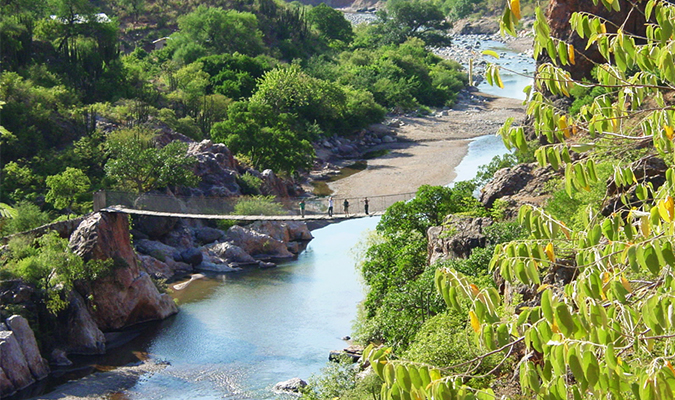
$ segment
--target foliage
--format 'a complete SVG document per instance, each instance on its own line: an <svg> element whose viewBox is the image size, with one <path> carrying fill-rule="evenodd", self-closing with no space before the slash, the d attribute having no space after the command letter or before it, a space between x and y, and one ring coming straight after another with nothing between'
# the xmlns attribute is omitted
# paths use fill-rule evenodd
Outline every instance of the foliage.
<svg viewBox="0 0 675 400"><path fill-rule="evenodd" d="M49 190L45 199L48 202L53 204L56 209L66 209L70 215L74 202L78 199L89 194L91 184L89 178L79 169L68 167L65 171L59 174L47 177L46 182Z"/></svg>
<svg viewBox="0 0 675 400"><path fill-rule="evenodd" d="M468 304L468 321L484 351L465 367L468 372L488 354L499 353L506 359L518 345L526 347L518 364L519 388L524 396L545 399L592 398L630 398L667 399L675 390L675 375L670 361L675 327L668 311L672 309L674 284L675 170L667 169L663 184L648 182L630 166L614 162L611 180L624 204L606 216L591 209L582 214L582 222L570 227L536 206L522 206L518 218L528 237L496 246L491 265L509 284L527 284L539 293L539 304L518 308L501 297L495 288L475 286L466 276L452 269L439 269L435 283L450 308L461 312ZM673 61L673 25L675 5L659 0L636 3L601 0L608 11L637 7L622 15L643 14L649 24L642 26L619 25L585 11L571 15L570 29L587 41L587 48L596 46L602 62L597 63L597 83L590 83L610 90L572 115L557 108L547 94L568 97L575 86L590 84L572 80L569 72L581 50L552 36L540 10L535 25L535 57L545 53L551 61L540 63L528 113L533 116L535 132L549 142L534 152L540 165L565 170L564 187L570 198L601 182L598 164L607 150L621 152L627 143L651 140L652 150L672 166L674 118L670 94L675 88L675 65ZM365 355L385 382L382 398L495 398L494 391L466 383L472 373L460 373L394 359L388 349L368 348ZM525 148L524 128L508 124L500 131L507 146ZM512 0L503 15L503 30L512 34L520 15L520 1ZM555 270L573 270L573 278L548 284ZM499 84L499 68L489 67L488 79Z"/></svg>
<svg viewBox="0 0 675 400"><path fill-rule="evenodd" d="M311 9L307 14L307 18L311 26L319 32L319 36L329 43L338 41L348 45L353 39L354 35L350 21L346 20L343 13L322 3Z"/></svg>
<svg viewBox="0 0 675 400"><path fill-rule="evenodd" d="M179 31L173 34L167 44L166 51L172 54L174 59L188 65L201 57L208 55L239 52L239 53L254 56L263 52L262 32L258 28L258 19L253 13L244 12L200 5L196 10L178 19Z"/></svg>
<svg viewBox="0 0 675 400"><path fill-rule="evenodd" d="M2 268L9 271L16 276L36 285L42 292L43 300L48 310L55 314L65 309L68 303L64 298L71 290L75 281L79 279L94 280L108 273L112 267L112 260L108 261L92 260L86 263L78 256L68 249L68 239L60 238L56 232L50 232L36 239L21 236L11 239L8 245L9 253L2 256Z"/></svg>
<svg viewBox="0 0 675 400"><path fill-rule="evenodd" d="M266 196L258 195L260 196L241 197L235 205L233 213L235 215L283 215L287 213L282 204L276 202L274 196Z"/></svg>
<svg viewBox="0 0 675 400"><path fill-rule="evenodd" d="M250 173L248 171L242 175L237 176L237 182L241 189L241 193L244 195L259 195L263 182L261 178Z"/></svg>
<svg viewBox="0 0 675 400"><path fill-rule="evenodd" d="M405 232L416 231L425 236L428 227L441 225L447 215L454 213L474 210L473 194L474 186L468 182L457 182L453 188L438 186L423 185L418 190L414 198L405 202L398 202L388 208L378 225L378 231L385 233ZM468 206L465 200L469 201Z"/></svg>
<svg viewBox="0 0 675 400"><path fill-rule="evenodd" d="M52 218L49 213L41 211L39 207L36 205L27 201L19 201L13 206L16 213L15 218L8 219L2 227L2 232L3 236L15 233L22 232L44 225L51 222Z"/></svg>
<svg viewBox="0 0 675 400"><path fill-rule="evenodd" d="M109 136L107 142L107 150L110 157L105 166L106 175L115 182L117 187L141 193L160 188L173 185L180 185L191 186L196 184L198 179L190 169L196 160L186 155L187 145L175 141L158 150L151 141L152 133L140 128L132 128L130 129L117 131Z"/></svg>
<svg viewBox="0 0 675 400"><path fill-rule="evenodd" d="M234 153L243 154L252 162L253 166L259 169L270 169L290 173L310 167L313 158L314 150L305 131L297 131L295 118L289 113L279 113L269 105L256 102L235 102L228 108L228 119L214 125L211 131L211 136L214 141L226 144Z"/></svg>
<svg viewBox="0 0 675 400"><path fill-rule="evenodd" d="M380 23L374 29L374 33L381 37L382 44L400 44L413 37L423 40L426 45L438 47L450 45L451 41L446 32L450 27L437 3L425 0L391 0L386 3L386 9L378 12Z"/></svg>

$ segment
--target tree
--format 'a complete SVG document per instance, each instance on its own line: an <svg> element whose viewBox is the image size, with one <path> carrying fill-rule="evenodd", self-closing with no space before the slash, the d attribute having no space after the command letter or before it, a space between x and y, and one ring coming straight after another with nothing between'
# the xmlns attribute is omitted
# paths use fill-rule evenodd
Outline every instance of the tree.
<svg viewBox="0 0 675 400"><path fill-rule="evenodd" d="M160 149L156 148L151 141L153 134L140 128L131 129L118 131L110 135L107 144L107 150L110 157L105 166L106 175L114 181L119 188L136 192L138 194L169 186L194 186L198 181L192 170L195 159L186 155L187 145L176 141L172 142Z"/></svg>
<svg viewBox="0 0 675 400"><path fill-rule="evenodd" d="M262 53L264 48L261 31L259 30L257 17L251 13L212 7L200 5L196 10L178 19L179 31L172 35L168 43L169 50L174 52L174 58L186 63L194 62L198 57L188 57L188 53L199 54L199 57L213 54L232 53L236 52L253 56ZM200 53L197 49L204 49Z"/></svg>
<svg viewBox="0 0 675 400"><path fill-rule="evenodd" d="M67 167L65 171L59 174L50 176L46 178L46 183L49 189L45 199L49 203L53 204L56 209L65 209L69 215L72 211L73 203L80 197L89 193L91 184L89 179L82 170L70 167Z"/></svg>
<svg viewBox="0 0 675 400"><path fill-rule="evenodd" d="M387 44L399 44L405 42L408 38L415 37L423 40L429 46L447 46L452 42L446 32L451 27L440 8L436 3L425 0L391 0L386 3L386 9L379 12L378 16L381 22L380 27L375 31L383 36L383 41Z"/></svg>
<svg viewBox="0 0 675 400"><path fill-rule="evenodd" d="M632 32L628 23L610 24L608 18L585 11L572 14L569 28L587 41L586 49L596 46L602 61L595 63L597 82L576 82L562 65L572 70L582 50L552 35L542 13L538 9L535 27L535 56L546 54L548 61L541 59L528 111L534 118L535 132L549 142L535 151L539 164L563 171L567 193L590 190L593 185L608 186L597 178L596 164L607 152L625 155L630 149L649 144L650 156L663 158L668 166L660 181L649 181L637 166L615 161L610 189L618 192L616 207L604 213L589 207L583 227L571 228L553 218L542 209L531 205L521 208L518 219L530 237L497 246L490 265L510 284L525 284L536 290L538 303L519 308L503 299L494 288L480 289L465 276L450 267L436 273L436 284L450 308L468 311L468 320L485 352L464 365L431 367L393 359L389 350L369 348L363 353L384 380L383 398L496 398L492 389L467 385L468 370L479 364L487 354L501 353L506 360L517 345L525 346L518 364L519 386L524 396L548 399L588 398L643 399L668 399L675 393L675 372L671 363L675 332L673 313L675 293L675 170L672 166L675 116L671 98L675 85L673 24L675 7L671 2L655 0L639 3L601 0L605 8L617 12L625 6L624 15L643 16L647 21ZM551 96L569 97L574 86L603 86L609 92L596 97L573 116L558 108ZM528 144L522 127L511 127L509 122L500 132L506 144L525 150ZM519 1L511 1L502 18L502 29L513 34L520 15ZM486 74L490 81L501 84L498 67L489 67ZM554 270L570 270L569 280L554 280Z"/></svg>
<svg viewBox="0 0 675 400"><path fill-rule="evenodd" d="M222 122L216 123L211 130L211 136L214 141L226 144L233 152L246 156L257 169L268 169L289 173L310 167L314 156L314 150L306 134L295 130L297 123L294 117L287 113L281 112L270 105L256 102L235 102L228 109L228 119Z"/></svg>
<svg viewBox="0 0 675 400"><path fill-rule="evenodd" d="M340 41L348 45L353 40L354 36L353 30L350 22L346 20L343 13L322 3L310 10L307 14L307 18L311 26L319 32L319 36L328 42Z"/></svg>

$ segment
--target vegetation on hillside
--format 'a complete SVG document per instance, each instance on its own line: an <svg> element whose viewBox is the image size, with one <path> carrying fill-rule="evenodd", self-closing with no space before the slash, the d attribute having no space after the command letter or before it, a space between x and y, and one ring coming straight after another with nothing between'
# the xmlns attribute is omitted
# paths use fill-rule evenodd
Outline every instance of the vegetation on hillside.
<svg viewBox="0 0 675 400"><path fill-rule="evenodd" d="M88 211L92 192L103 188L116 187L139 192L170 186L196 184L188 172L192 160L184 157L185 148L175 144L157 150L152 138L163 125L197 140L208 139L224 143L258 169L270 168L288 176L311 167L314 158L312 142L325 136L348 135L382 119L387 111L406 111L425 106L451 105L457 92L467 81L458 64L440 59L429 52L426 47L446 41L444 16L435 2L390 2L380 23L354 30L341 13L324 5L314 7L274 0L221 1L71 0L38 1L28 0L0 4L0 34L2 71L0 77L2 166L0 200L13 206L22 201L34 202L48 217ZM151 41L162 38L163 48L157 50ZM101 120L107 122L105 131L99 130ZM157 166L158 158L171 161Z"/></svg>

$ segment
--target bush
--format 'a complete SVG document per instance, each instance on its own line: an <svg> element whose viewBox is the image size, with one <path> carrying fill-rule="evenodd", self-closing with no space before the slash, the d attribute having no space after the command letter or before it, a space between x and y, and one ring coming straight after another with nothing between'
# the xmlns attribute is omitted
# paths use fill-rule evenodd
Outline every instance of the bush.
<svg viewBox="0 0 675 400"><path fill-rule="evenodd" d="M23 201L15 204L16 216L7 220L6 224L3 227L3 235L7 235L20 232L24 232L29 230L49 223L52 219L49 213L41 211L39 207L36 205L26 201Z"/></svg>
<svg viewBox="0 0 675 400"><path fill-rule="evenodd" d="M274 215L284 215L286 212L281 204L274 201L274 196L252 196L254 197L243 198L235 205L233 215L265 215L269 216Z"/></svg>
<svg viewBox="0 0 675 400"><path fill-rule="evenodd" d="M245 174L237 176L237 182L240 187L242 195L260 195L260 189L263 183L262 179L247 172Z"/></svg>

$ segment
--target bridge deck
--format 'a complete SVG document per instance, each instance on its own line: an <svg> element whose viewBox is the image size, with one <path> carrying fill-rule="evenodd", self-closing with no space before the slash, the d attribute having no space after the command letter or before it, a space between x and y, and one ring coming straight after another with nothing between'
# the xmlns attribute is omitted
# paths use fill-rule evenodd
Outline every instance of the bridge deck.
<svg viewBox="0 0 675 400"><path fill-rule="evenodd" d="M304 218L299 215L274 215L270 216L262 215L241 215L219 214L196 214L176 213L134 209L121 206L111 206L100 210L101 211L123 213L128 214L164 217L203 219L232 220L245 221L296 221L319 220L340 220L382 215L385 212L381 211L368 214L363 213L335 214L331 217L326 214L306 214Z"/></svg>

